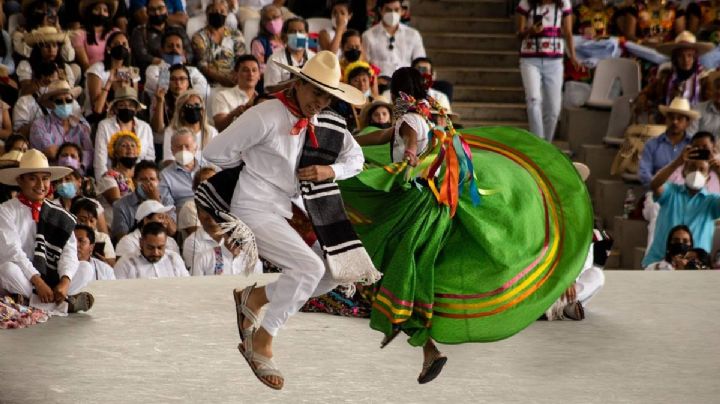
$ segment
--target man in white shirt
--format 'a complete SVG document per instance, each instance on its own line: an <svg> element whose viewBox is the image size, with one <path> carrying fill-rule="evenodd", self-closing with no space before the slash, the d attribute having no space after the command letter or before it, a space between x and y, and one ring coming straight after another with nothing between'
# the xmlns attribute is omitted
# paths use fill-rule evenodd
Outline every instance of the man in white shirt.
<svg viewBox="0 0 720 404"><path fill-rule="evenodd" d="M158 87L161 75L170 79L170 75L169 71L170 67L176 64L183 64L187 68L192 89L196 90L205 100L209 93L207 80L203 74L195 67L187 64L186 50L183 46L183 39L180 34L170 31L163 36L162 50L162 61L158 64L153 64L147 67L145 74L145 85L144 89L149 99L153 99ZM167 91L168 82L163 83Z"/></svg>
<svg viewBox="0 0 720 404"><path fill-rule="evenodd" d="M79 266L87 266L92 273L94 280L116 280L113 268L103 261L92 256L95 246L95 231L89 226L81 224L77 224L74 232L77 242L77 246Z"/></svg>
<svg viewBox="0 0 720 404"><path fill-rule="evenodd" d="M75 219L61 207L45 199L50 189L51 182L70 174L71 169L64 167L50 167L46 158L40 151L31 149L24 154L17 168L0 169L0 183L19 187L20 191L17 197L0 205L0 279L0 289L16 295L33 306L53 312L69 312L86 311L92 307L94 299L88 292L79 292L93 279L89 268L79 268L76 239L74 233Z"/></svg>
<svg viewBox="0 0 720 404"><path fill-rule="evenodd" d="M417 30L400 23L402 8L400 0L378 0L378 6L381 10L382 22L370 28L363 33L362 40L365 54L369 62L381 68L380 75L390 77L397 68L410 66L411 62L416 58L426 56L421 35Z"/></svg>
<svg viewBox="0 0 720 404"><path fill-rule="evenodd" d="M189 276L182 259L178 253L171 251L166 251L166 245L168 238L165 228L161 223L151 222L143 227L140 243L141 255L137 256L125 256L120 259L115 267L116 277L120 279L152 278L175 277L184 277Z"/></svg>
<svg viewBox="0 0 720 404"><path fill-rule="evenodd" d="M122 237L118 243L115 250L118 257L129 256L137 256L141 254L141 236L143 227L150 223L161 223L165 228L167 234L167 229L174 226L171 217L167 214L175 210L172 205L165 206L161 202L154 200L146 200L139 205L135 215L137 225L135 230ZM166 244L166 248L170 251L180 253L179 247L173 238L169 237Z"/></svg>
<svg viewBox="0 0 720 404"><path fill-rule="evenodd" d="M238 56L234 69L237 86L231 88L227 88L217 92L213 99L211 110L213 114L213 120L218 131L222 131L232 123L235 119L252 106L257 95L255 88L261 76L259 63L252 54Z"/></svg>

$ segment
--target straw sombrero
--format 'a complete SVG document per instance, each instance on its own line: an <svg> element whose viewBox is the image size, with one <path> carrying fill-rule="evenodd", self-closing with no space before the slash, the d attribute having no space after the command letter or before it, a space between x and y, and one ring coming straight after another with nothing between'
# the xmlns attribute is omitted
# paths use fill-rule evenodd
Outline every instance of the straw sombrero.
<svg viewBox="0 0 720 404"><path fill-rule="evenodd" d="M18 185L17 181L17 177L24 174L40 172L46 172L50 174L50 181L54 181L64 177L73 171L72 168L65 167L49 166L47 157L41 152L35 149L31 149L23 154L18 167L8 168L0 170L0 183L13 186Z"/></svg>
<svg viewBox="0 0 720 404"><path fill-rule="evenodd" d="M40 27L29 32L24 35L24 40L27 45L31 47L39 43L59 43L64 41L66 37L66 33L63 32L52 26L47 26L43 27Z"/></svg>
<svg viewBox="0 0 720 404"><path fill-rule="evenodd" d="M118 0L81 0L79 4L78 10L82 18L85 18L91 7L99 3L103 3L107 5L109 10L109 17L112 18L115 14L117 10L118 6Z"/></svg>
<svg viewBox="0 0 720 404"><path fill-rule="evenodd" d="M361 91L347 84L341 82L342 74L339 62L335 54L328 51L321 51L309 60L301 69L281 63L276 60L273 61L281 68L306 81L339 99L353 105L363 105L366 101L365 97Z"/></svg>
<svg viewBox="0 0 720 404"><path fill-rule="evenodd" d="M687 99L680 97L675 97L672 101L669 106L662 105L658 106L659 110L663 115L667 115L667 113L674 113L683 115L687 116L691 120L697 119L702 115L697 111L691 109L689 102Z"/></svg>
<svg viewBox="0 0 720 404"><path fill-rule="evenodd" d="M16 150L11 150L11 151L0 156L0 168L13 167L18 167L19 163L21 160L24 153L20 151Z"/></svg>
<svg viewBox="0 0 720 404"><path fill-rule="evenodd" d="M128 86L123 86L115 91L115 95L113 100L109 103L108 108L111 110L115 103L122 100L131 100L135 102L138 106L138 108L143 110L147 107L139 101L138 97L137 92L134 87Z"/></svg>
<svg viewBox="0 0 720 404"><path fill-rule="evenodd" d="M679 49L695 49L699 55L706 53L715 48L715 45L709 42L697 42L695 35L688 31L683 31L675 38L674 42L669 42L661 44L655 49L661 53L667 55L671 55L674 50Z"/></svg>
<svg viewBox="0 0 720 404"><path fill-rule="evenodd" d="M40 103L45 104L51 99L55 96L61 94L70 94L74 99L78 96L82 90L80 87L71 87L69 83L65 80L56 80L51 83L48 87L46 92L42 94L40 99Z"/></svg>
<svg viewBox="0 0 720 404"><path fill-rule="evenodd" d="M378 107L383 106L388 108L392 118L393 104L388 101L385 97L380 96L376 98L371 103L367 103L362 109L359 116L359 120L360 128L364 128L369 126L369 122L371 117L372 112Z"/></svg>

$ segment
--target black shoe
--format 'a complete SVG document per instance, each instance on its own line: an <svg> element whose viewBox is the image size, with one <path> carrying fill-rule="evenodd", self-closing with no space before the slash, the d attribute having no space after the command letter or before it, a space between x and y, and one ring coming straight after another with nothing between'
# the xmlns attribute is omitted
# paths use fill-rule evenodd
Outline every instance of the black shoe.
<svg viewBox="0 0 720 404"><path fill-rule="evenodd" d="M82 311L88 311L93 306L94 302L94 297L90 293L86 292L81 292L75 295L68 296L66 300L68 303L68 313L76 313Z"/></svg>

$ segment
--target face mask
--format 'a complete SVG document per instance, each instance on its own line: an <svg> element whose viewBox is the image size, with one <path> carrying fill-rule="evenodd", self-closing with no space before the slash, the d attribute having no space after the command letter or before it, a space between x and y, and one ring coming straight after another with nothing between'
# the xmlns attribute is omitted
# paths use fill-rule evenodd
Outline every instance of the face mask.
<svg viewBox="0 0 720 404"><path fill-rule="evenodd" d="M687 244L683 243L671 243L668 248L669 256L685 255L688 251L690 247Z"/></svg>
<svg viewBox="0 0 720 404"><path fill-rule="evenodd" d="M374 126L379 128L384 129L391 127L392 124L389 122L385 122L387 123L374 123L370 126Z"/></svg>
<svg viewBox="0 0 720 404"><path fill-rule="evenodd" d="M127 123L131 121L132 121L135 116L135 111L127 108L122 108L117 110L116 115L121 122L123 123Z"/></svg>
<svg viewBox="0 0 720 404"><path fill-rule="evenodd" d="M184 57L178 54L162 54L162 58L168 65L173 66L179 64L184 64Z"/></svg>
<svg viewBox="0 0 720 404"><path fill-rule="evenodd" d="M345 57L348 62L352 63L360 59L361 54L361 50L359 49L353 48L343 53Z"/></svg>
<svg viewBox="0 0 720 404"><path fill-rule="evenodd" d="M61 105L56 105L53 110L56 116L62 119L66 119L72 115L72 104L65 104Z"/></svg>
<svg viewBox="0 0 720 404"><path fill-rule="evenodd" d="M283 23L282 18L276 18L266 23L265 27L271 34L275 35L279 34L282 30Z"/></svg>
<svg viewBox="0 0 720 404"><path fill-rule="evenodd" d="M136 188L136 192L139 197L141 200L145 200L147 199L147 195L144 190L141 184L137 184Z"/></svg>
<svg viewBox="0 0 720 404"><path fill-rule="evenodd" d="M212 27L216 29L218 29L224 26L225 24L226 16L222 14L215 12L211 13L209 13L208 18L208 24Z"/></svg>
<svg viewBox="0 0 720 404"><path fill-rule="evenodd" d="M183 166L190 164L194 159L194 155L192 152L185 150L181 150L174 155L174 157L177 163Z"/></svg>
<svg viewBox="0 0 720 404"><path fill-rule="evenodd" d="M70 199L75 198L77 190L76 189L75 183L69 182L65 182L67 183L62 183L57 185L56 192L61 198Z"/></svg>
<svg viewBox="0 0 720 404"><path fill-rule="evenodd" d="M706 182L706 176L699 171L694 171L690 173L685 177L685 183L688 188L692 190L697 191L701 189L705 186Z"/></svg>
<svg viewBox="0 0 720 404"><path fill-rule="evenodd" d="M104 26L110 22L110 20L109 16L105 16L96 14L92 14L91 17L91 22L94 27Z"/></svg>
<svg viewBox="0 0 720 404"><path fill-rule="evenodd" d="M80 169L80 161L72 157L67 156L63 156L58 159L57 163L59 166L70 167L75 169L78 170Z"/></svg>
<svg viewBox="0 0 720 404"><path fill-rule="evenodd" d="M306 34L298 33L294 33L292 34L288 34L288 47L293 50L297 50L304 49L308 46L308 38Z"/></svg>
<svg viewBox="0 0 720 404"><path fill-rule="evenodd" d="M120 164L127 168L131 168L134 167L137 161L137 157L121 157L117 159Z"/></svg>
<svg viewBox="0 0 720 404"><path fill-rule="evenodd" d="M197 123L201 120L202 114L202 108L187 108L183 107L182 114L183 120L189 124L193 124Z"/></svg>
<svg viewBox="0 0 720 404"><path fill-rule="evenodd" d="M371 96L372 92L371 94L371 90L368 90L364 92L364 96L367 98Z"/></svg>
<svg viewBox="0 0 720 404"><path fill-rule="evenodd" d="M163 14L159 15L149 15L148 19L150 24L151 25L158 26L164 24L167 19L168 15L166 14Z"/></svg>
<svg viewBox="0 0 720 404"><path fill-rule="evenodd" d="M383 23L388 26L390 27L394 27L399 25L401 18L400 13L394 12L388 12L383 15Z"/></svg>
<svg viewBox="0 0 720 404"><path fill-rule="evenodd" d="M117 45L113 47L112 46L110 53L112 59L117 60L124 60L129 56L129 52L127 48L125 46L121 45Z"/></svg>

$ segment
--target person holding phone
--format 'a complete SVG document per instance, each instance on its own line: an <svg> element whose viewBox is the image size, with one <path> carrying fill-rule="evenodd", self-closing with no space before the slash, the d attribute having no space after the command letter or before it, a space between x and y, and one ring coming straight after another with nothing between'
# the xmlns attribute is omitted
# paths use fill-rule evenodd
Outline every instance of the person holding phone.
<svg viewBox="0 0 720 404"><path fill-rule="evenodd" d="M113 268L101 259L96 258L96 251L98 251L98 242L96 242L95 233L92 228L86 225L78 223L75 228L74 233L77 240L77 245L79 266L89 266L94 276L94 280L116 280Z"/></svg>
<svg viewBox="0 0 720 404"><path fill-rule="evenodd" d="M672 228L667 238L666 247L666 252L663 260L648 265L644 270L667 270L684 269L688 263L687 254L693 247L693 236L688 226L681 224Z"/></svg>

